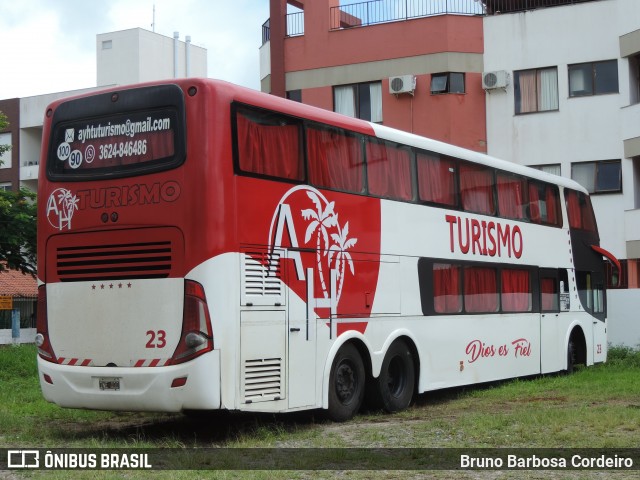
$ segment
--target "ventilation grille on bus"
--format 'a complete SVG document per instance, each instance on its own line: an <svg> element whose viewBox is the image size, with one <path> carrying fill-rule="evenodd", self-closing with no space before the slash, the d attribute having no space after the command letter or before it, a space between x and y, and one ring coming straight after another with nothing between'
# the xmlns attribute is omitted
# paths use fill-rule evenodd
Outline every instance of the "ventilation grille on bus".
<svg viewBox="0 0 640 480"><path fill-rule="evenodd" d="M244 366L244 400L249 403L259 401L277 400L283 397L282 388L282 381L283 375L281 358L269 358L267 359L260 359L246 360Z"/></svg>
<svg viewBox="0 0 640 480"><path fill-rule="evenodd" d="M138 278L164 278L169 276L172 266L172 241L157 241L152 242L63 247L58 247L56 261L57 275L60 280L69 282L77 281L108 280Z"/></svg>
<svg viewBox="0 0 640 480"><path fill-rule="evenodd" d="M269 253L257 250L255 251L245 251L243 257L243 291L242 289L243 304L254 305L280 305L284 304L283 288L281 280L281 264L282 252L276 251Z"/></svg>

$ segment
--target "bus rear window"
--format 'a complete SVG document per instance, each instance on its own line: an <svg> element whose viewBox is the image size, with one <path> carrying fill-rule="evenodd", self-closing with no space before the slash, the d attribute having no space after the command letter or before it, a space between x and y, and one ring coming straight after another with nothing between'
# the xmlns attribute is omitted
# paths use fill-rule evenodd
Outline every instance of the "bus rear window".
<svg viewBox="0 0 640 480"><path fill-rule="evenodd" d="M174 84L97 95L69 101L60 105L54 115L48 155L47 174L51 180L89 180L107 177L120 177L143 174L177 166L184 161L186 154L184 132L184 102L181 90Z"/></svg>

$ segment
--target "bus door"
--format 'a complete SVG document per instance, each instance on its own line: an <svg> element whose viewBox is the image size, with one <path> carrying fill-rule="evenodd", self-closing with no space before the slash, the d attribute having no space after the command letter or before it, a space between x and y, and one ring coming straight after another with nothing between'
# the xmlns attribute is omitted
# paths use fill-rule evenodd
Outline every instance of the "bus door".
<svg viewBox="0 0 640 480"><path fill-rule="evenodd" d="M565 352L566 346L564 340L564 335L560 333L565 322L561 322L562 312L570 311L570 299L568 279L568 273L566 269L546 269L540 269L539 278L540 282L539 286L540 296L541 318L540 326L541 334L541 373L553 372L562 369L566 359Z"/></svg>
<svg viewBox="0 0 640 480"><path fill-rule="evenodd" d="M288 333L289 339L288 362L288 369L289 409L316 405L316 327L317 323L313 300L309 298L309 290L313 291L313 272L310 268L306 273L307 297L303 303L297 295L293 295L289 305L289 312Z"/></svg>
<svg viewBox="0 0 640 480"><path fill-rule="evenodd" d="M606 320L604 277L603 272L576 270L576 279L579 297L584 309L592 315L592 322L593 326L591 330L592 338L587 337L587 342L591 339L593 350L593 358L594 362L603 362L606 358Z"/></svg>

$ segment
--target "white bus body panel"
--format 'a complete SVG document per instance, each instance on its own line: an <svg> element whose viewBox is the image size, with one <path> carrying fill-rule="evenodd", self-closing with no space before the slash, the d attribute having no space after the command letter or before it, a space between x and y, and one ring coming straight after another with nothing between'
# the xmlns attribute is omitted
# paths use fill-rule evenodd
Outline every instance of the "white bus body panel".
<svg viewBox="0 0 640 480"><path fill-rule="evenodd" d="M88 366L106 366L110 364L120 367L131 367L141 363L146 366L153 362L162 364L170 359L180 339L183 311L184 279L131 280L84 282L64 282L47 284L49 336L56 355L61 363Z"/></svg>
<svg viewBox="0 0 640 480"><path fill-rule="evenodd" d="M84 367L54 364L38 358L38 366L40 373L40 383L45 399L63 407L108 410L177 412L187 409L216 409L220 407L220 360L218 351L211 351L187 363L172 366L158 367ZM119 390L100 390L100 380L119 378ZM175 379L187 377L186 385L180 387L170 388ZM51 379L52 385L44 380L46 374Z"/></svg>

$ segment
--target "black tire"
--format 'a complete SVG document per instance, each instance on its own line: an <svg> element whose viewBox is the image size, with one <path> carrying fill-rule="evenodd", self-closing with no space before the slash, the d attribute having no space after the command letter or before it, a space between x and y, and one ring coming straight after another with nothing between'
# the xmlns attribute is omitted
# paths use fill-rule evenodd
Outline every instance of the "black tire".
<svg viewBox="0 0 640 480"><path fill-rule="evenodd" d="M567 367L565 371L567 374L571 374L575 371L575 366L577 363L577 357L575 343L572 337L569 341L567 349Z"/></svg>
<svg viewBox="0 0 640 480"><path fill-rule="evenodd" d="M338 422L343 422L352 418L358 411L362 403L364 397L366 377L363 362L359 352L352 344L345 344L338 352L333 362L331 369L329 383L329 398L328 415L331 420Z"/></svg>
<svg viewBox="0 0 640 480"><path fill-rule="evenodd" d="M393 343L388 350L383 361L380 374L377 379L373 379L374 395L377 397L375 403L388 412L392 413L406 409L410 404L414 396L415 384L415 368L413 354L405 342L400 340Z"/></svg>

